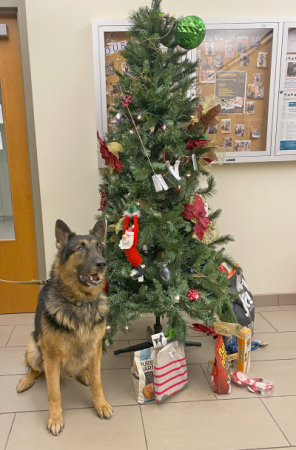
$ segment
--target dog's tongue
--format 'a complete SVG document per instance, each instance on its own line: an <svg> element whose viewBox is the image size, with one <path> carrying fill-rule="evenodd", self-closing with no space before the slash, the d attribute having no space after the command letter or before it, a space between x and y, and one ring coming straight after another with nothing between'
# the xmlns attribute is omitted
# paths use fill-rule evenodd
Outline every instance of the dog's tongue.
<svg viewBox="0 0 296 450"><path fill-rule="evenodd" d="M95 281L99 281L99 278L98 273L93 273L89 275L91 276L91 278Z"/></svg>

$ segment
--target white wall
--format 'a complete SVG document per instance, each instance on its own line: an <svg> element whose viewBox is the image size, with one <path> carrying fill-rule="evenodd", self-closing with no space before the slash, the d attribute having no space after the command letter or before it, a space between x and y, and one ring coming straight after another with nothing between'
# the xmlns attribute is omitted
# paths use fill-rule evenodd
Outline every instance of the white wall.
<svg viewBox="0 0 296 450"><path fill-rule="evenodd" d="M54 241L54 224L58 217L79 233L87 232L92 225L99 205L97 164L96 159L96 132L91 25L92 19L126 18L130 9L135 9L142 4L151 4L145 0L114 0L110 3L97 0L27 0L26 5L38 158L47 269L49 269L55 252ZM286 292L296 292L296 251L295 234L296 208L294 198L296 190L296 162L233 165L213 168L217 179L217 193L212 202L212 207L223 207L223 214L218 224L221 233L231 232L236 238L236 242L228 246L228 250L243 267L249 285L254 294ZM184 16L194 14L203 17L285 15L296 15L296 2L289 0L250 0L246 2L231 0L204 2L193 2L189 0L163 0L163 9L172 14Z"/></svg>

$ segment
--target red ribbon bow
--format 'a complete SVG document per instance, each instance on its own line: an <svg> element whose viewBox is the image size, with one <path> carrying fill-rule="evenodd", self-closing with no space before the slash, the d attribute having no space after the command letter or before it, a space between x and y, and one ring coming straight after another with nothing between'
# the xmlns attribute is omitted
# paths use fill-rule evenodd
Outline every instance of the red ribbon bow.
<svg viewBox="0 0 296 450"><path fill-rule="evenodd" d="M195 141L193 140L189 140L186 145L185 149L188 150L192 150L197 147L199 148L202 147L210 142L210 140L199 140Z"/></svg>
<svg viewBox="0 0 296 450"><path fill-rule="evenodd" d="M200 291L197 291L197 289L191 289L189 290L187 295L190 300L192 300L197 301L200 295Z"/></svg>
<svg viewBox="0 0 296 450"><path fill-rule="evenodd" d="M105 164L108 165L110 164L112 168L119 172L123 172L122 171L121 167L125 167L124 166L114 154L110 152L106 144L106 142L101 139L97 130L97 137L99 141L100 145L100 152L102 156L102 157L105 161Z"/></svg>
<svg viewBox="0 0 296 450"><path fill-rule="evenodd" d="M196 218L197 221L193 229L198 238L202 240L206 229L209 224L210 220L206 215L205 206L200 196L196 195L195 201L193 205L189 204L184 204L184 211L182 212L183 218L191 220Z"/></svg>
<svg viewBox="0 0 296 450"><path fill-rule="evenodd" d="M209 327L207 327L203 325L198 323L194 323L190 328L195 331L199 331L204 333L207 335L212 335L214 339L217 339L218 335L215 331L213 326Z"/></svg>

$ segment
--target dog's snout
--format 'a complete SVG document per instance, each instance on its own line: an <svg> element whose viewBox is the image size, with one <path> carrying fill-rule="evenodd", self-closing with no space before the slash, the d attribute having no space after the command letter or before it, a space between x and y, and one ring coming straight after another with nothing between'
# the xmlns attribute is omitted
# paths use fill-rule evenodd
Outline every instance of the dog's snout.
<svg viewBox="0 0 296 450"><path fill-rule="evenodd" d="M103 258L99 258L97 259L96 259L95 263L98 269L104 269L106 267L107 263L107 261Z"/></svg>

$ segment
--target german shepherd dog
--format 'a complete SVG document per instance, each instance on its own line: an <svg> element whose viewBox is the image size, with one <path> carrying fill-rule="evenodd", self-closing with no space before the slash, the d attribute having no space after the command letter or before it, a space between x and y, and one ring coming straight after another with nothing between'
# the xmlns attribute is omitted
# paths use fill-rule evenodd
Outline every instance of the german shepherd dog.
<svg viewBox="0 0 296 450"><path fill-rule="evenodd" d="M56 436L60 434L64 427L61 404L60 381L60 376L71 378L75 376L77 380L91 388L95 409L100 418L111 418L113 412L111 407L105 400L102 388L100 371L102 351L102 339L105 333L106 317L108 310L107 298L104 292L106 266L104 237L105 233L105 224L103 220L98 221L89 235L75 235L63 221L57 220L55 228L56 244L58 252L51 271L50 278L40 292L35 317L35 329L29 339L25 356L26 363L30 370L26 376L21 379L17 387L17 392L20 393L32 387L41 373L45 372L48 389L49 417L47 427L49 431Z"/></svg>

